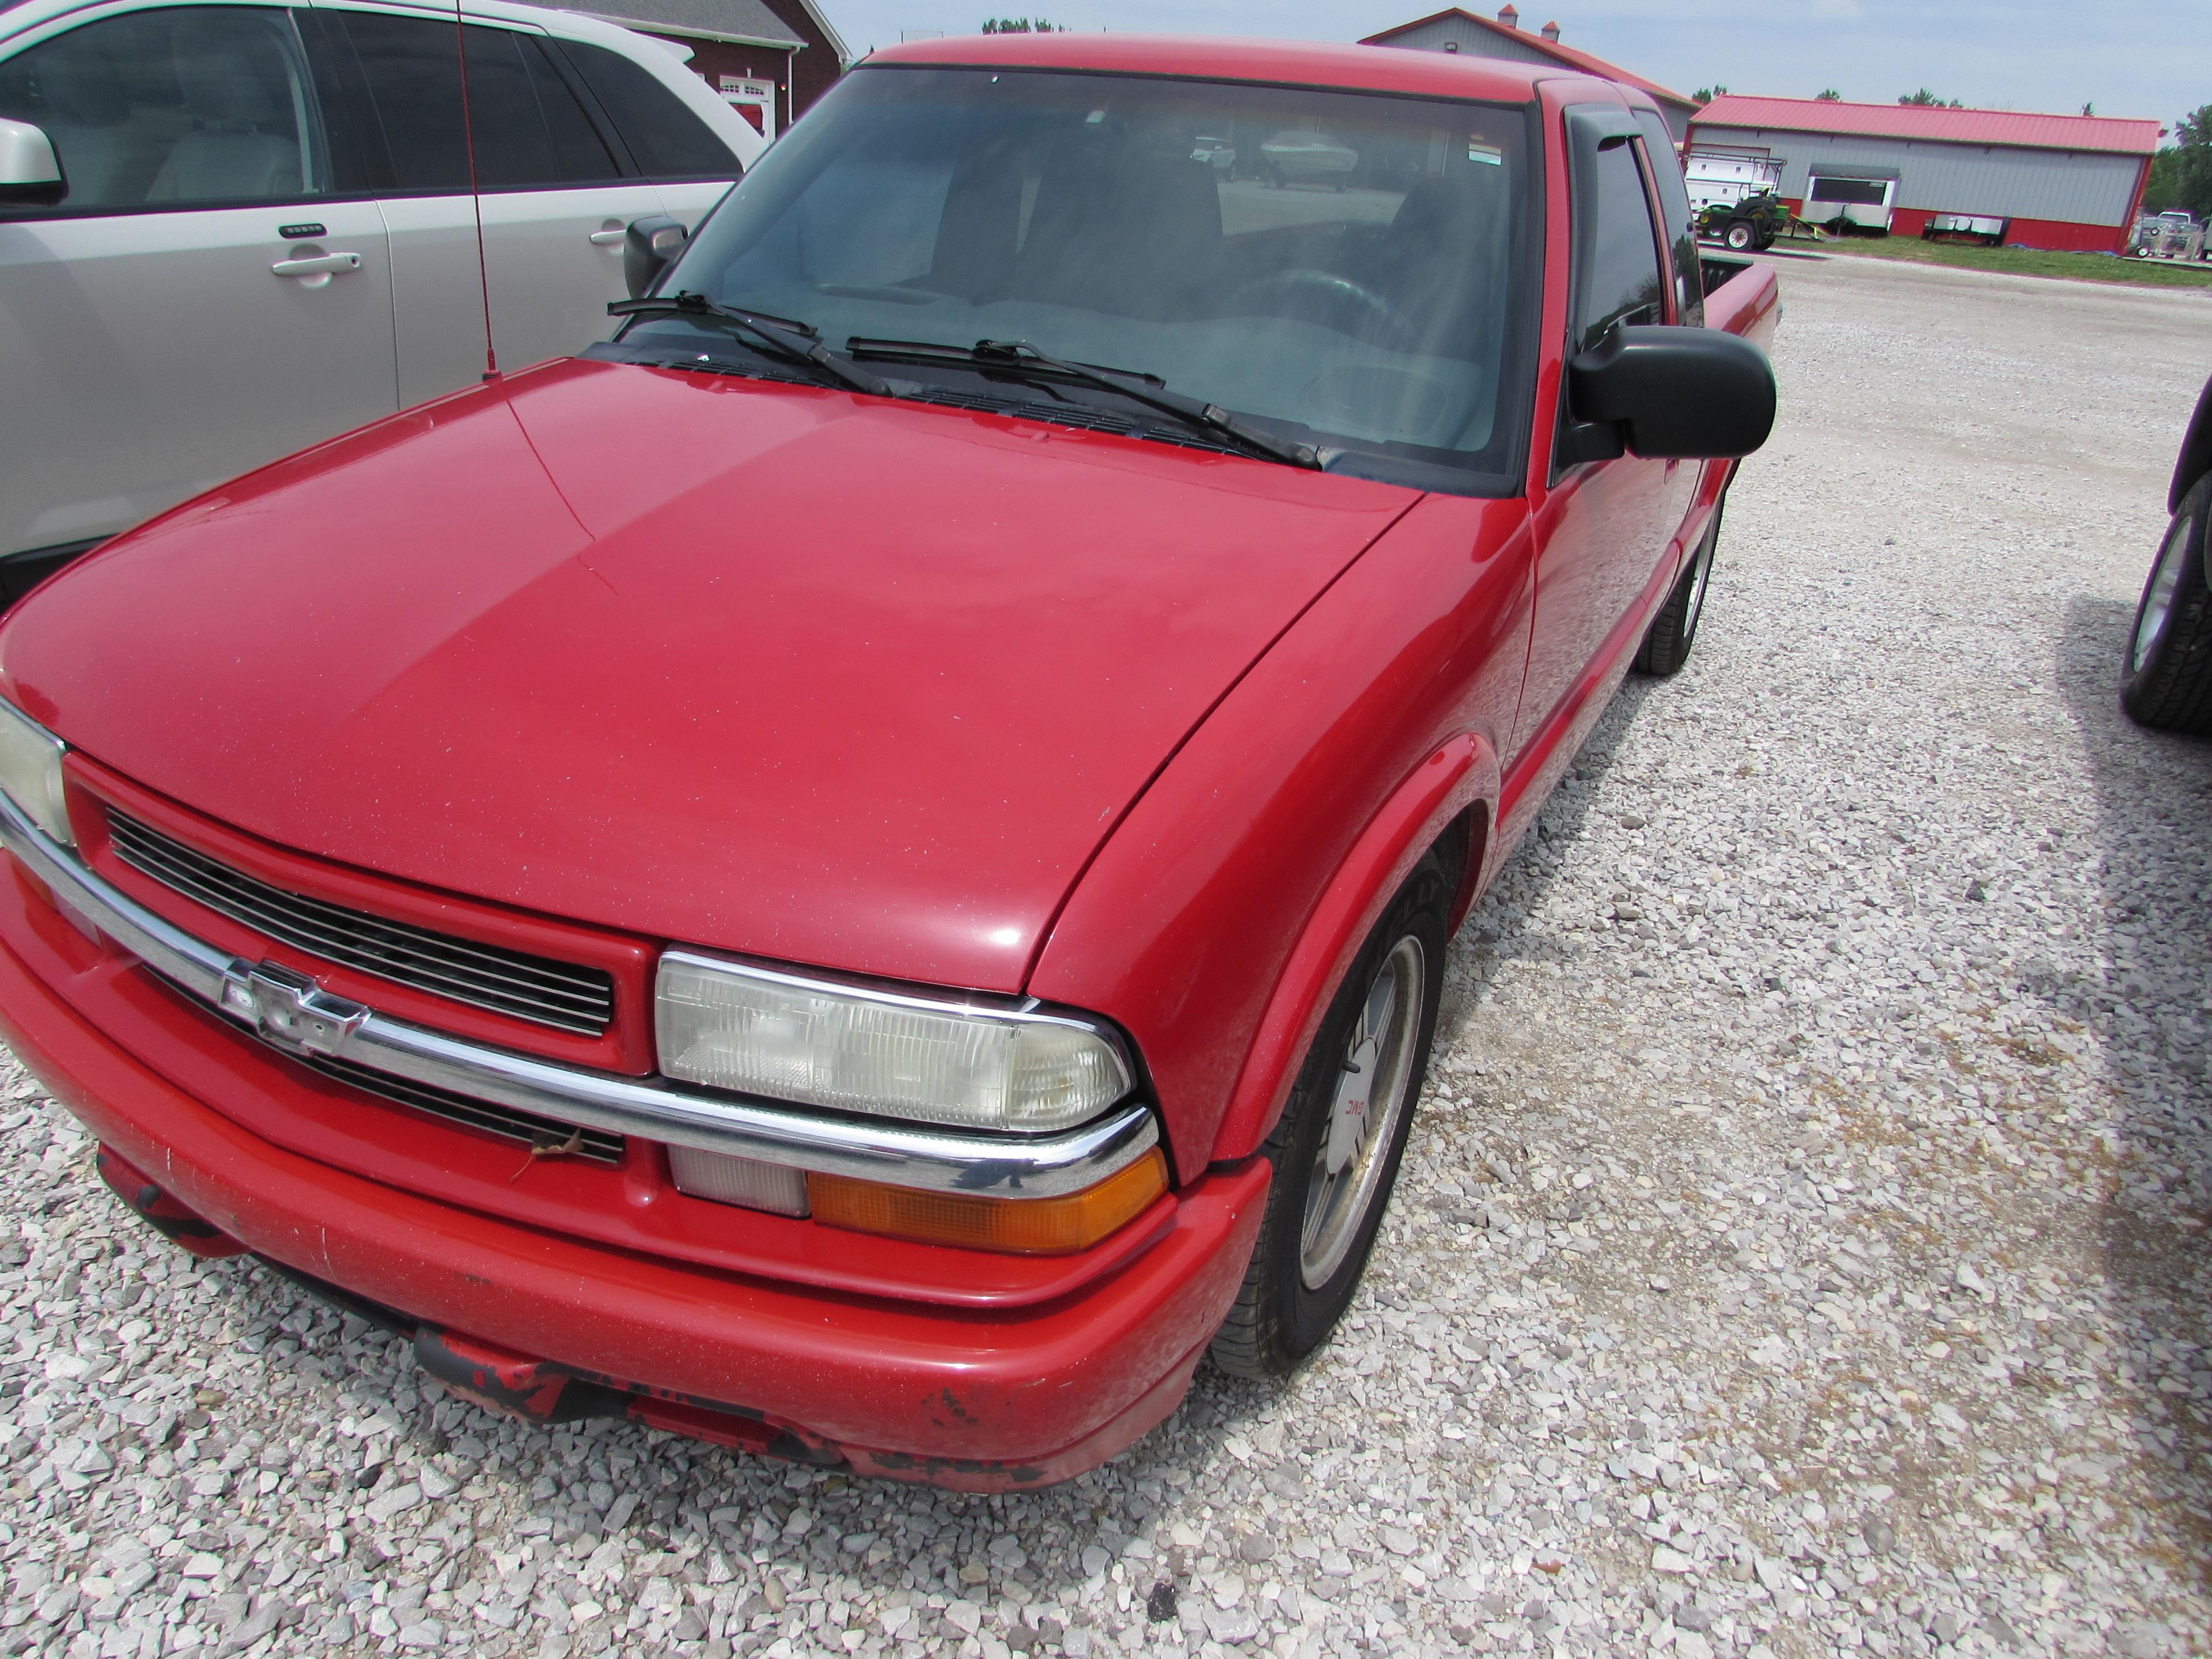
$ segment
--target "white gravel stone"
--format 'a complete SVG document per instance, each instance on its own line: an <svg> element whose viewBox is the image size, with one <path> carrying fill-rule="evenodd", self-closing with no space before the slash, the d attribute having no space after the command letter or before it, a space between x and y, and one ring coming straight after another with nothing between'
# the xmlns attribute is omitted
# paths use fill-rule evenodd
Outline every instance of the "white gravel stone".
<svg viewBox="0 0 2212 1659"><path fill-rule="evenodd" d="M1674 682L1630 685L1454 946L1431 1086L1366 1285L1332 1348L1279 1389L1201 1373L1183 1410L1108 1468L1046 1492L977 1498L774 1465L621 1424L529 1429L443 1396L399 1344L245 1261L195 1265L123 1212L93 1174L91 1142L18 1071L1 1065L0 1657L448 1651L508 1656L1157 1656L1674 1653L1677 1659L1778 1659L1814 1653L2181 1656L2212 1646L2205 1592L2212 1182L2212 750L2135 731L2117 714L2113 684L2183 419L2212 361L2212 296L1984 278L1843 259L1784 265L1783 425L1734 490L1698 653Z"/></svg>

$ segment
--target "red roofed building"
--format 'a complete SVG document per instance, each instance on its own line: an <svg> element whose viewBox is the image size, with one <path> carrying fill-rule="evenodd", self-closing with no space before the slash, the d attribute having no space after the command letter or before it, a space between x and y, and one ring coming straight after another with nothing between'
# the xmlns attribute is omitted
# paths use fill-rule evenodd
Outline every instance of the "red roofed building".
<svg viewBox="0 0 2212 1659"><path fill-rule="evenodd" d="M1698 112L1688 133L1695 149L1764 156L1782 162L1781 193L1803 218L1823 224L1850 204L1874 203L1887 208L1892 234L1918 235L1938 214L2006 221L2002 234L2007 243L2049 249L2124 252L2162 130L2156 121L1723 94Z"/></svg>
<svg viewBox="0 0 2212 1659"><path fill-rule="evenodd" d="M1634 86L1649 94L1659 106L1677 143L1683 138L1698 106L1692 100L1560 42L1560 25L1553 21L1533 31L1521 28L1517 9L1508 0L1493 21L1457 8L1440 12L1365 38L1359 44L1454 52L1510 60L1547 64Z"/></svg>

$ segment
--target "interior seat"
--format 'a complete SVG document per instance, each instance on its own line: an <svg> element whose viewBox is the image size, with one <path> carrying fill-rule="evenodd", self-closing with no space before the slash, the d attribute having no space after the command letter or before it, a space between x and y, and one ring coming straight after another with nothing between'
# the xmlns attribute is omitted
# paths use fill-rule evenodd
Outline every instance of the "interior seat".
<svg viewBox="0 0 2212 1659"><path fill-rule="evenodd" d="M174 32L174 62L194 126L178 139L148 193L149 201L203 201L270 199L299 195L305 185L289 66L264 23L252 16L201 15L180 19Z"/></svg>
<svg viewBox="0 0 2212 1659"><path fill-rule="evenodd" d="M1217 283L1224 249L1218 177L1210 164L1173 151L1146 153L1122 143L1079 143L1060 151L1043 173L1012 276L1013 296L1119 315L1170 321L1200 314L1204 297Z"/></svg>

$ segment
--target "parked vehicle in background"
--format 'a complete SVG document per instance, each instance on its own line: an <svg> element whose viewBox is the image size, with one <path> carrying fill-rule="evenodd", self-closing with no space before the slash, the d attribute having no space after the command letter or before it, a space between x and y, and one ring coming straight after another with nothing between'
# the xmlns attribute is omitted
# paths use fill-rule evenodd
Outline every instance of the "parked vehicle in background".
<svg viewBox="0 0 2212 1659"><path fill-rule="evenodd" d="M2199 735L2212 734L2212 558L2208 558L2208 533L2212 533L2212 380L2208 380L2188 425L2169 488L2168 504L2171 520L2145 585L2130 638L2122 684L2122 704L2132 719L2147 726Z"/></svg>
<svg viewBox="0 0 2212 1659"><path fill-rule="evenodd" d="M1317 131L1284 131L1267 139L1260 146L1261 177L1270 185L1322 184L1342 191L1359 161L1358 153Z"/></svg>
<svg viewBox="0 0 2212 1659"><path fill-rule="evenodd" d="M1769 192L1745 197L1729 204L1711 204L1699 211L1696 222L1698 237L1718 242L1734 252L1764 251L1791 228L1794 219L1785 202Z"/></svg>
<svg viewBox="0 0 2212 1659"><path fill-rule="evenodd" d="M0 625L0 840L21 868L0 890L0 1033L100 1140L102 1173L132 1206L201 1252L254 1251L399 1330L448 1387L550 1420L612 1413L814 1464L988 1490L1057 1481L1109 1459L1173 1411L1202 1356L1237 1373L1281 1376L1326 1340L1358 1286L1413 1123L1443 986L1446 944L1632 667L1671 675L1695 643L1729 479L1773 421L1774 272L1698 254L1662 113L1640 90L1540 66L1417 52L1042 33L915 43L872 56L783 137L665 270L651 232L618 337L298 455L127 534L40 589ZM1404 187L1288 193L1194 157L1203 135L1326 132L1345 154L1397 155Z"/></svg>
<svg viewBox="0 0 2212 1659"><path fill-rule="evenodd" d="M8 599L104 538L254 465L478 379L484 368L484 318L453 12L378 3L82 5L78 0L23 0L0 11L0 599ZM607 333L605 304L623 294L623 230L641 215L702 216L764 143L662 43L578 15L484 0L470 7L465 49L492 331L504 368L572 353Z"/></svg>

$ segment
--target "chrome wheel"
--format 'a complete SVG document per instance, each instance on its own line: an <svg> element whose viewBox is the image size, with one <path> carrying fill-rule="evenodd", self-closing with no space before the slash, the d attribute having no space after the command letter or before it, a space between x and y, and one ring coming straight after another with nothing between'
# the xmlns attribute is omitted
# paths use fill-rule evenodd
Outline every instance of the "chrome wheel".
<svg viewBox="0 0 2212 1659"><path fill-rule="evenodd" d="M2162 548L2142 602L2131 644L2129 673L2141 673L2148 661L2172 608L2186 561L2193 518L2185 514L2176 520Z"/></svg>
<svg viewBox="0 0 2212 1659"><path fill-rule="evenodd" d="M1697 554L1697 561L1692 574L1693 585L1682 627L1682 636L1686 646L1693 638L1699 622L1717 548L1717 524L1707 532Z"/></svg>
<svg viewBox="0 0 2212 1659"><path fill-rule="evenodd" d="M1317 1147L1309 1180L1300 1244L1300 1275L1308 1289L1317 1289L1333 1279L1352 1249L1385 1169L1398 1120L1407 1106L1413 1064L1425 1003L1425 957L1419 939L1408 935L1398 941L1378 969L1346 1043L1325 1134Z"/></svg>

